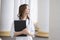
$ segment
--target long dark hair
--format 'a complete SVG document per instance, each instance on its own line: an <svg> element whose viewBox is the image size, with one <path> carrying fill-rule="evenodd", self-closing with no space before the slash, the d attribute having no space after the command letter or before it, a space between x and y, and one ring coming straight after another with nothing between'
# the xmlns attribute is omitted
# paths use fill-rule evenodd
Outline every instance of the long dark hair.
<svg viewBox="0 0 60 40"><path fill-rule="evenodd" d="M24 12L27 7L25 7L29 5L27 4L23 4L19 6L19 11L18 16L20 20ZM27 18L28 19L29 19L28 15Z"/></svg>

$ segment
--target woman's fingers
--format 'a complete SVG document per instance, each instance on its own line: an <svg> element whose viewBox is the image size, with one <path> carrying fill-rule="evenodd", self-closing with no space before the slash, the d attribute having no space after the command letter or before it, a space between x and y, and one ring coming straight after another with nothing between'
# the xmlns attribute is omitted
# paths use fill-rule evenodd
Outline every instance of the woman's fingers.
<svg viewBox="0 0 60 40"><path fill-rule="evenodd" d="M28 34L29 32L27 28L23 29L25 30L22 30L23 35L24 34Z"/></svg>

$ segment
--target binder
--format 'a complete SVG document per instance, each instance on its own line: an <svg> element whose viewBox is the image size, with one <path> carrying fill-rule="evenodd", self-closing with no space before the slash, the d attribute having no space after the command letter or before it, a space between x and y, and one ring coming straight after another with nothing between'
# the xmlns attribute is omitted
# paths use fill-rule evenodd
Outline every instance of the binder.
<svg viewBox="0 0 60 40"><path fill-rule="evenodd" d="M17 32L21 31L26 28L26 20L14 20L14 26L15 32ZM20 35L17 36L28 36L24 34Z"/></svg>

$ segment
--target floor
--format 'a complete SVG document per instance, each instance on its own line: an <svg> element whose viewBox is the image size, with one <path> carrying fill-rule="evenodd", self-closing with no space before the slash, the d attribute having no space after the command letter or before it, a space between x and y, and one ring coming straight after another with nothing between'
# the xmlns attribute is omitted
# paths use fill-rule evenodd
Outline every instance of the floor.
<svg viewBox="0 0 60 40"><path fill-rule="evenodd" d="M48 40L48 38L36 37L34 38L32 39L34 40ZM15 40L15 38L6 37L2 37L1 36L2 40Z"/></svg>
<svg viewBox="0 0 60 40"><path fill-rule="evenodd" d="M36 37L32 40L48 40L48 38Z"/></svg>

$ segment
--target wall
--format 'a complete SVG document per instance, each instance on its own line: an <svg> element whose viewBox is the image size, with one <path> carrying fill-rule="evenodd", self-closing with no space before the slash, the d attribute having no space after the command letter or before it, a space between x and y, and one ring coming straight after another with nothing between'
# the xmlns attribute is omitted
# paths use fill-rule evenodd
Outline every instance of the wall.
<svg viewBox="0 0 60 40"><path fill-rule="evenodd" d="M50 19L49 24L49 31L50 29L49 33L50 37L49 35L49 40L60 40L60 0L50 0L50 14L49 21Z"/></svg>
<svg viewBox="0 0 60 40"><path fill-rule="evenodd" d="M0 0L0 33L2 31L3 32L10 31L11 27L12 27L12 23L14 18L14 0ZM4 36L2 37L0 37L1 38L3 39L1 40L15 40L15 38L13 38L6 36L8 37ZM6 33L1 33L4 35Z"/></svg>
<svg viewBox="0 0 60 40"><path fill-rule="evenodd" d="M0 1L0 28L1 26L1 0Z"/></svg>
<svg viewBox="0 0 60 40"><path fill-rule="evenodd" d="M18 16L17 17L19 10L18 12L20 4L20 0L16 1L18 0L14 0L14 20L18 20L19 19Z"/></svg>
<svg viewBox="0 0 60 40"><path fill-rule="evenodd" d="M14 0L1 0L1 22L2 20L1 24L0 31L10 31L10 30L12 26L13 21L14 17L13 19L14 11Z"/></svg>
<svg viewBox="0 0 60 40"><path fill-rule="evenodd" d="M41 31L44 32L49 32L49 0L38 0L38 20L40 27Z"/></svg>
<svg viewBox="0 0 60 40"><path fill-rule="evenodd" d="M31 0L30 3L30 17L31 19L35 24L38 20L38 1L36 0Z"/></svg>

